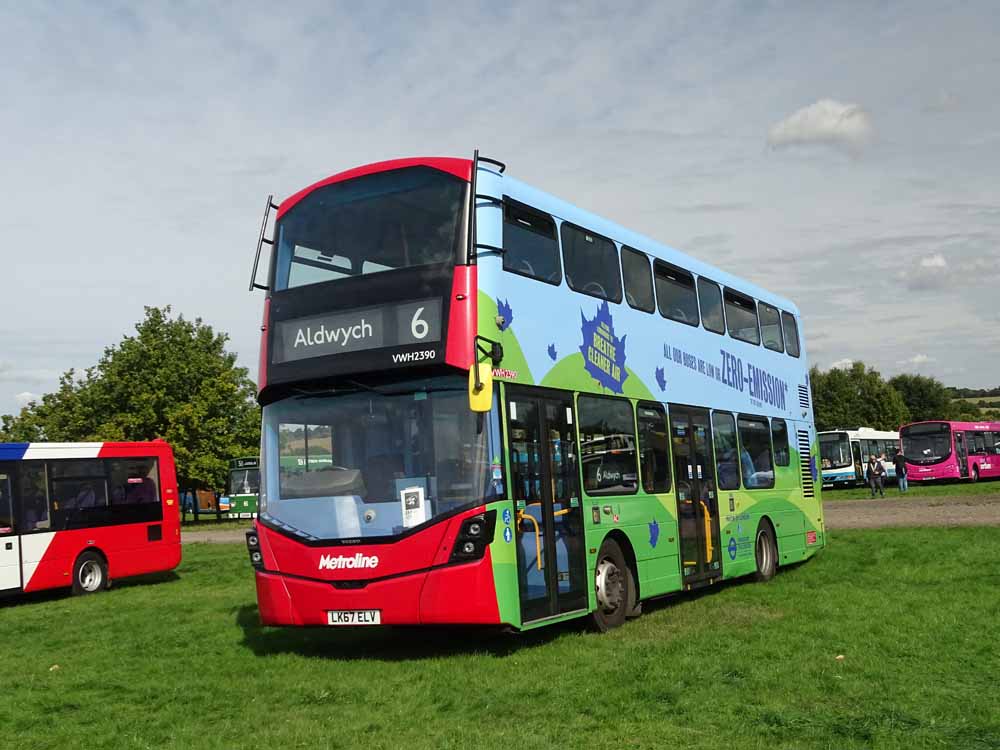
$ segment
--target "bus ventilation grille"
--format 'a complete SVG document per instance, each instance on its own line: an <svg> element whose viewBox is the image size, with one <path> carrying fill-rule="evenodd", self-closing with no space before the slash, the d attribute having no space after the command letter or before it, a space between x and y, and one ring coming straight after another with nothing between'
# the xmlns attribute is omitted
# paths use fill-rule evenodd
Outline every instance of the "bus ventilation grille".
<svg viewBox="0 0 1000 750"><path fill-rule="evenodd" d="M798 447L800 459L801 475L803 496L807 498L811 498L815 496L815 490L812 469L812 459L808 431L797 431Z"/></svg>
<svg viewBox="0 0 1000 750"><path fill-rule="evenodd" d="M798 385L799 400L800 408L807 409L810 407L810 396L808 387L803 385Z"/></svg>

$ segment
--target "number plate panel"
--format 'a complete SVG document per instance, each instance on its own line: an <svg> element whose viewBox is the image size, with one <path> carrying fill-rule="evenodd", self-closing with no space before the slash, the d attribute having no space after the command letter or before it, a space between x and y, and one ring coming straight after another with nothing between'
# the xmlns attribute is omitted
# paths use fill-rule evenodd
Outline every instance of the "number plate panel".
<svg viewBox="0 0 1000 750"><path fill-rule="evenodd" d="M327 612L328 618L328 625L333 626L354 626L377 625L381 625L381 614L380 610L336 610Z"/></svg>

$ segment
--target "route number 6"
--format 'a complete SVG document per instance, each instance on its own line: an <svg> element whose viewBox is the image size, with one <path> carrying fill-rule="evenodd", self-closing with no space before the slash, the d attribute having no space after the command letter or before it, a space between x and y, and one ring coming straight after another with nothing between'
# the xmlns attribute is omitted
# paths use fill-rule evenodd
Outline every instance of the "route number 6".
<svg viewBox="0 0 1000 750"><path fill-rule="evenodd" d="M415 339L422 339L426 337L429 331L429 326L427 322L420 317L425 308L420 306L416 310L411 320L411 333Z"/></svg>

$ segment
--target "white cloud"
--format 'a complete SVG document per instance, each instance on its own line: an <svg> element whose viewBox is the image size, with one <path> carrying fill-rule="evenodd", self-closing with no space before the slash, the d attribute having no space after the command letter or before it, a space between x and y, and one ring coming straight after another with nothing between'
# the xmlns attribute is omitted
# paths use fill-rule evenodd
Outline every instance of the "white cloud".
<svg viewBox="0 0 1000 750"><path fill-rule="evenodd" d="M834 362L830 365L830 369L849 369L855 361L849 358L844 358Z"/></svg>
<svg viewBox="0 0 1000 750"><path fill-rule="evenodd" d="M768 145L774 148L802 145L825 145L844 148L857 153L871 142L874 128L871 116L857 104L846 104L830 99L822 99L793 113L773 126L768 133Z"/></svg>
<svg viewBox="0 0 1000 750"><path fill-rule="evenodd" d="M945 258L939 253L921 259L919 266L925 268L946 268L948 264Z"/></svg>
<svg viewBox="0 0 1000 750"><path fill-rule="evenodd" d="M902 360L898 360L896 364L918 366L936 361L934 358L922 353L919 353L909 358Z"/></svg>
<svg viewBox="0 0 1000 750"><path fill-rule="evenodd" d="M32 401L36 401L40 399L42 395L27 391L15 394L14 398L19 407L27 406Z"/></svg>

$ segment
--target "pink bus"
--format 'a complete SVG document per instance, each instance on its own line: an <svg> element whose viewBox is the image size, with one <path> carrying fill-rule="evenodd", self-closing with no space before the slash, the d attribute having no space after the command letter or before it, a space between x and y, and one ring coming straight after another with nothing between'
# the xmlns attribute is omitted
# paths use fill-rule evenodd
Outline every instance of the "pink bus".
<svg viewBox="0 0 1000 750"><path fill-rule="evenodd" d="M1000 422L957 422L936 421L909 424L900 428L900 437L908 468L907 477L911 483L938 479L968 479L974 482L981 478L1000 477Z"/></svg>

